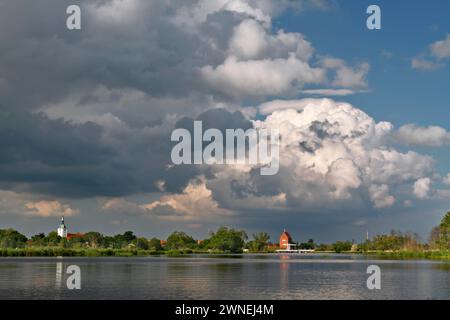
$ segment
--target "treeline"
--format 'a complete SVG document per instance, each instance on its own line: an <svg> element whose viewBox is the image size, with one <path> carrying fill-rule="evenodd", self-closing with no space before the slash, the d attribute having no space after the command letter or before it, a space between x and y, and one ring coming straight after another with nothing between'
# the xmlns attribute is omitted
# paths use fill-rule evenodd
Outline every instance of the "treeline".
<svg viewBox="0 0 450 320"><path fill-rule="evenodd" d="M418 235L414 233L402 233L398 231L393 231L389 234L385 235L377 235L371 240L360 245L360 249L363 251L407 251L411 252L434 251L440 250L443 251L450 251L450 211L442 219L440 224L431 230L428 242L422 243Z"/></svg>
<svg viewBox="0 0 450 320"><path fill-rule="evenodd" d="M392 231L388 234L377 235L371 239L357 245L349 241L338 241L333 244L322 244L315 247L316 251L346 252L351 251L364 253L371 252L386 252L405 253L405 257L409 255L413 257L417 252L416 256L422 256L422 253L426 252L439 251L447 257L450 249L450 211L443 218L440 224L432 229L430 236L427 242L421 242L420 237L415 233L408 232L404 233L397 231ZM423 254L424 258L429 255Z"/></svg>
<svg viewBox="0 0 450 320"><path fill-rule="evenodd" d="M90 232L83 234L78 234L68 239L59 237L56 232L51 232L47 235L41 233L33 236L29 239L14 229L0 230L0 249L27 249L30 255L34 255L44 247L51 257L61 251L65 255L81 255L89 252L84 250L97 250L100 255L110 255L119 249L122 255L125 251L145 254L150 253L164 253L169 254L198 252L203 253L241 253L245 251L256 253L273 252L279 248L270 242L270 236L264 232L255 233L249 241L246 231L224 227L220 227L217 231L210 234L208 238L201 240L196 240L185 232L175 230L164 242L157 238L148 239L143 237L138 237L131 231L127 231L122 234L111 236L105 236L98 232ZM298 246L304 249L314 249L315 243L311 240Z"/></svg>
<svg viewBox="0 0 450 320"><path fill-rule="evenodd" d="M51 232L47 235L41 233L33 236L29 239L24 235L13 229L0 230L0 255L46 255L50 256L59 255L73 256L82 255L137 255L195 253L241 253L245 251L254 253L263 252L273 252L279 247L270 243L270 237L266 232L255 233L249 241L246 231L222 227L210 234L208 238L199 241L182 231L175 231L164 242L157 238L148 239L143 237L138 237L131 231L126 232L112 236L106 236L98 232L90 232L67 239L59 237L56 232ZM442 251L446 257L450 249L450 212L443 217L440 225L432 229L428 243L421 243L417 234L393 231L389 234L376 236L372 239L360 244L348 241L338 241L332 244L315 244L312 238L306 243L296 243L299 249L312 249L316 251L341 252L423 252L429 252Z"/></svg>
<svg viewBox="0 0 450 320"><path fill-rule="evenodd" d="M241 253L247 245L256 250L264 250L270 237L266 234L255 234L252 241L246 243L247 237L245 231L232 229L232 228L221 227L207 239L200 241L195 240L193 237L181 231L175 231L164 242L157 238L148 239L143 237L138 237L131 231L127 231L122 234L118 234L113 236L106 236L98 232L90 232L83 234L78 234L68 239L59 237L57 232L51 232L47 235L41 233L33 236L29 239L24 235L13 229L0 230L0 249L1 247L0 255L9 255L14 253L11 249L19 251L24 250L32 255L39 255L39 252L46 252L51 256L63 253L62 255L82 255L89 252L93 255L96 251L99 255L113 255L117 252L122 255L126 252L131 252L137 254L166 253L176 253L209 252L214 251L228 253Z"/></svg>

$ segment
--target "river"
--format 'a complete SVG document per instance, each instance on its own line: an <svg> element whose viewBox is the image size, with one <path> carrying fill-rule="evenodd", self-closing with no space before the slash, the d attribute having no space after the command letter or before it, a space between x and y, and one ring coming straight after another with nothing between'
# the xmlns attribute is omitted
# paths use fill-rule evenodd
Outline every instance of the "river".
<svg viewBox="0 0 450 320"><path fill-rule="evenodd" d="M450 262L415 260L382 260L360 255L315 254L291 255L246 255L207 256L197 255L178 258L163 257L97 258L0 258L0 299L226 299L403 299L450 299ZM368 277L367 268L371 265L378 265L381 271L381 290L368 290L366 282ZM79 266L81 273L81 290L69 290L66 283L70 274L65 273L70 265Z"/></svg>

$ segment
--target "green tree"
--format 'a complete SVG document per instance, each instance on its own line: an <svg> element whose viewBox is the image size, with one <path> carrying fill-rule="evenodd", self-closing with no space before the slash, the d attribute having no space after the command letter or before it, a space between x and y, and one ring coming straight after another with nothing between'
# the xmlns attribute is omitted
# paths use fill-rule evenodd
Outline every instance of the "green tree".
<svg viewBox="0 0 450 320"><path fill-rule="evenodd" d="M123 235L123 236L125 240L128 244L135 240L136 238L136 237L133 233L132 231L126 231Z"/></svg>
<svg viewBox="0 0 450 320"><path fill-rule="evenodd" d="M136 238L132 231L127 231L123 234L120 234L116 235L110 239L111 238L106 239L109 247L111 247L115 249L119 249L124 248L128 246L133 243Z"/></svg>
<svg viewBox="0 0 450 320"><path fill-rule="evenodd" d="M311 250L315 248L314 240L313 239L309 239L308 242L304 243L300 243L299 246L300 249Z"/></svg>
<svg viewBox="0 0 450 320"><path fill-rule="evenodd" d="M97 248L103 246L104 242L104 237L101 233L97 232L89 232L85 234L84 234L82 238L81 239L82 242L87 243L88 243L90 247L95 248Z"/></svg>
<svg viewBox="0 0 450 320"><path fill-rule="evenodd" d="M167 239L166 248L170 250L179 249L193 249L196 245L197 244L195 240L184 232L178 231L174 231Z"/></svg>
<svg viewBox="0 0 450 320"><path fill-rule="evenodd" d="M58 235L56 231L53 231L49 233L45 239L45 242L50 246L56 246L60 244L62 238Z"/></svg>
<svg viewBox="0 0 450 320"><path fill-rule="evenodd" d="M439 248L440 244L440 232L441 234L440 226L436 226L434 227L433 227L430 233L429 240L430 247L434 249Z"/></svg>
<svg viewBox="0 0 450 320"><path fill-rule="evenodd" d="M115 238L110 236L105 236L103 239L103 247L106 248L114 248L114 244Z"/></svg>
<svg viewBox="0 0 450 320"><path fill-rule="evenodd" d="M128 243L125 238L124 235L120 234L116 235L115 235L112 240L112 245L114 249L119 249L125 247Z"/></svg>
<svg viewBox="0 0 450 320"><path fill-rule="evenodd" d="M333 245L327 244L321 244L317 245L315 249L317 250L315 251L333 251Z"/></svg>
<svg viewBox="0 0 450 320"><path fill-rule="evenodd" d="M403 232L393 230L390 234L377 235L371 240L366 242L360 246L363 250L363 251L370 250L386 251L389 250L393 251L406 250L413 250L413 251L421 249L423 246L420 242L419 235L412 233L401 233Z"/></svg>
<svg viewBox="0 0 450 320"><path fill-rule="evenodd" d="M161 243L160 239L154 238L153 238L149 240L149 248L150 250L154 250L159 251L163 249L161 245Z"/></svg>
<svg viewBox="0 0 450 320"><path fill-rule="evenodd" d="M439 232L440 230L439 239L439 244L440 248L447 250L450 250L450 212L448 212L443 218L439 226Z"/></svg>
<svg viewBox="0 0 450 320"><path fill-rule="evenodd" d="M336 241L332 246L333 250L337 253L340 253L344 251L350 251L352 246L352 243L349 241L344 241L346 242L340 241Z"/></svg>
<svg viewBox="0 0 450 320"><path fill-rule="evenodd" d="M217 230L217 232L212 234L211 238L209 240L209 248L222 251L236 253L242 252L245 242L246 238L247 240L247 235L244 231L240 230L236 230L226 227L222 227Z"/></svg>
<svg viewBox="0 0 450 320"><path fill-rule="evenodd" d="M146 238L141 237L136 239L136 248L140 250L148 250L149 248L149 243Z"/></svg>
<svg viewBox="0 0 450 320"><path fill-rule="evenodd" d="M260 252L264 251L267 247L269 243L270 238L269 234L268 234L264 232L261 232L253 234L253 241L250 241L249 244L248 248L253 252Z"/></svg>
<svg viewBox="0 0 450 320"><path fill-rule="evenodd" d="M31 237L31 245L36 246L44 246L45 244L45 235L44 233L40 233Z"/></svg>
<svg viewBox="0 0 450 320"><path fill-rule="evenodd" d="M13 229L9 229L1 230L0 228L0 247L7 248L11 248L24 247L27 241L27 237L17 231Z"/></svg>

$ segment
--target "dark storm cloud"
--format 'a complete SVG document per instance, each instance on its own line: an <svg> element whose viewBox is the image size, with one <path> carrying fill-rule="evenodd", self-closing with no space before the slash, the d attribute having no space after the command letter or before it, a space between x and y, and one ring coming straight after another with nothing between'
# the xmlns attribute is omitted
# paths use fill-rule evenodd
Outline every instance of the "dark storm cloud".
<svg viewBox="0 0 450 320"><path fill-rule="evenodd" d="M103 128L92 122L77 124L60 120L51 120L41 114L32 114L26 111L2 109L0 113L0 144L2 151L0 155L0 189L9 189L49 195L66 197L121 196L135 193L156 191L155 181L162 179L167 180L167 190L179 191L197 172L194 167L183 167L166 170L170 163L170 130L146 135L134 130L108 135Z"/></svg>
<svg viewBox="0 0 450 320"><path fill-rule="evenodd" d="M71 1L56 1L52 0L30 1L25 0L9 1L0 0L0 94L1 126L0 187L60 196L83 197L103 195L118 196L141 192L157 191L154 181L165 180L167 191L180 191L199 171L193 167L179 167L167 170L170 160L170 135L173 124L164 122L168 115L197 115L207 104L203 90L204 85L198 78L198 68L207 63L218 63L223 60L225 46L234 24L240 20L228 12L210 15L202 29L204 36L178 26L174 21L176 10L189 3L185 1L162 2L158 1L140 2L133 19L115 20L114 14L126 16L122 11L110 12L103 18L99 13L100 7L114 2L107 0ZM66 7L78 3L82 8L82 31L68 31L66 27ZM95 115L112 115L113 121L119 122L120 128L105 128L95 122ZM70 122L73 111L82 115L82 121ZM219 46L213 50L209 42L212 36ZM35 114L39 109L52 116L52 121L43 114ZM236 115L221 119L235 121ZM122 98L123 105L117 106Z"/></svg>
<svg viewBox="0 0 450 320"><path fill-rule="evenodd" d="M193 103L204 98L186 98L201 89L197 68L210 61L219 61L224 57L220 48L212 50L207 37L201 37L175 25L172 19L177 8L186 2L175 1L168 3L158 1L142 2L134 19L127 21L115 21L111 18L102 19L95 10L113 1L56 1L52 0L32 1L21 0L13 1L0 0L0 149L0 187L60 196L79 197L104 195L115 196L155 191L155 180L164 179L168 190L179 190L198 172L193 168L177 168L166 170L170 162L170 124L162 123L169 113L191 114L198 111ZM109 130L89 120L79 123L47 118L45 114L34 113L52 104L65 117L64 110L78 110L88 118L99 108L100 114L111 113L121 124L121 128ZM66 7L78 3L82 8L82 30L73 32L66 29ZM114 104L120 99L141 92L146 95L138 101L127 102L119 111ZM211 36L226 38L226 34L210 27ZM222 25L227 18L233 20L232 14L216 14ZM96 95L91 93L98 87L104 88L105 94ZM175 102L150 101L150 99L181 99ZM213 26L215 17L210 17L208 24Z"/></svg>
<svg viewBox="0 0 450 320"><path fill-rule="evenodd" d="M0 180L3 187L8 186L12 189L20 189L39 193L68 196L117 195L140 191L144 188L154 189L150 178L147 182L146 177L153 177L157 175L164 163L162 150L152 156L152 148L149 140L143 151L134 158L132 151L137 147L129 137L124 138L121 149L103 140L103 128L93 123L75 124L58 120L51 120L40 114L32 114L22 111L1 111L0 116L0 143L2 150L0 157ZM144 166L142 158L149 162ZM144 144L141 140L136 143Z"/></svg>
<svg viewBox="0 0 450 320"><path fill-rule="evenodd" d="M171 150L170 129L157 134L141 135L135 130L106 135L105 129L94 123L77 124L61 120L51 120L41 114L32 114L26 111L18 110L14 111L1 111L0 116L0 143L2 150L0 157L0 187L5 188L65 197L119 196L156 191L155 181L164 180L167 191L180 192L189 181L200 173L200 169L190 165L167 168L171 164L170 155ZM252 124L239 112L231 113L222 109L214 109L201 114L195 119L203 121L205 128L215 127L224 130L228 128L249 128ZM209 168L203 168L201 173L208 177L212 177ZM185 118L179 122L178 127L182 122L192 123L193 119Z"/></svg>
<svg viewBox="0 0 450 320"><path fill-rule="evenodd" d="M139 13L129 21L116 21L110 17L101 18L95 9L112 1L56 1L52 0L34 1L19 0L15 1L2 1L0 13L0 63L1 77L8 85L8 94L0 96L0 102L11 106L30 109L39 108L51 102L58 102L69 94L80 92L87 92L93 87L102 85L108 88L131 88L145 92L153 97L186 97L194 91L201 91L203 85L198 76L198 67L223 60L223 47L236 20L231 13L218 14L208 18L208 24L204 27L211 35L200 36L194 32L189 32L176 25L173 21L176 10L184 2L174 1L170 3L154 1L140 3ZM82 10L82 31L68 31L65 25L67 16L65 12L68 4L80 3ZM216 43L223 43L219 48L213 49L209 43L210 37L215 37ZM228 25L227 33L218 26ZM218 23L214 22L215 16L219 19Z"/></svg>

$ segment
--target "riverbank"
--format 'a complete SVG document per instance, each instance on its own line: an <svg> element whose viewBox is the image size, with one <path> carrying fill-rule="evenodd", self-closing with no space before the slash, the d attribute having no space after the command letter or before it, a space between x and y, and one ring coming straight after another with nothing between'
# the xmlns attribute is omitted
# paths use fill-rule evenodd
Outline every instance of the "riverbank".
<svg viewBox="0 0 450 320"><path fill-rule="evenodd" d="M148 256L152 256L163 255L176 257L177 256L186 256L192 254L226 254L229 252L217 251L193 250L189 249L171 250L148 250L126 249L110 249L100 248L96 249L92 248L87 249L85 248L77 249L71 248L49 247L41 247L37 248L10 248L0 249L0 257L56 257L60 256L67 257L125 257Z"/></svg>
<svg viewBox="0 0 450 320"><path fill-rule="evenodd" d="M189 249L177 250L147 250L113 249L106 249L102 248L96 249L81 249L52 247L41 247L37 248L18 248L14 249L10 248L4 249L0 249L0 257L55 257L59 256L68 257L127 257L164 255L173 257L186 256L193 254L202 254L217 255L230 254L230 252L205 250L193 250ZM365 252L342 252L342 254L359 254L369 256L373 256L382 259L405 260L410 259L443 260L450 260L450 251L369 251ZM318 251L311 254L320 254L324 253L333 254L339 254L335 252L328 252ZM277 254L265 252L263 254Z"/></svg>
<svg viewBox="0 0 450 320"><path fill-rule="evenodd" d="M414 259L437 260L450 260L450 251L428 251L376 251L366 252L362 254L374 256L378 258L384 259L403 260Z"/></svg>
<svg viewBox="0 0 450 320"><path fill-rule="evenodd" d="M144 256L157 255L164 254L164 251L142 250L111 249L78 249L68 248L48 247L46 248L28 248L6 249L0 249L0 257L55 257L59 256L70 257L102 257L115 256L119 257Z"/></svg>

